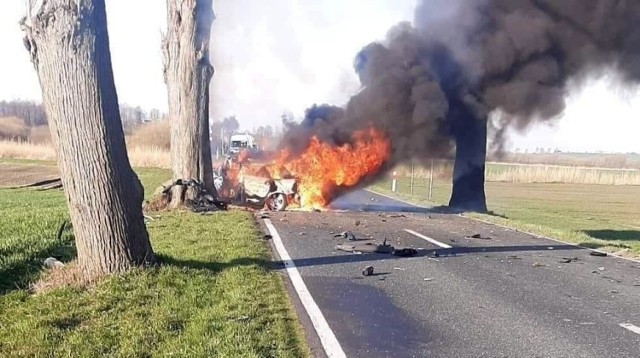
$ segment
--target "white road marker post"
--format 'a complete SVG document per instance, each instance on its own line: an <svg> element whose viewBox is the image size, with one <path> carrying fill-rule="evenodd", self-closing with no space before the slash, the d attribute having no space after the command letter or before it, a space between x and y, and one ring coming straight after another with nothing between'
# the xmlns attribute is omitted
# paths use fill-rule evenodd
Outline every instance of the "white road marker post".
<svg viewBox="0 0 640 358"><path fill-rule="evenodd" d="M397 180L396 175L397 177L397 172L395 171L393 171L392 176L392 185L391 189L395 194L397 187Z"/></svg>
<svg viewBox="0 0 640 358"><path fill-rule="evenodd" d="M428 200L432 200L432 196L433 180L434 161L434 160L432 157L431 162L430 172L429 181L429 185Z"/></svg>

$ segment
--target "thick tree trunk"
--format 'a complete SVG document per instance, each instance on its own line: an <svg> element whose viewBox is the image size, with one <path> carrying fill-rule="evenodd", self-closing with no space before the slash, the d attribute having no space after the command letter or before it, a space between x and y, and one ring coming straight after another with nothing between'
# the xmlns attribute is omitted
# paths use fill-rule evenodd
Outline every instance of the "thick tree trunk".
<svg viewBox="0 0 640 358"><path fill-rule="evenodd" d="M124 271L134 266L144 265L155 261L142 214L143 187L131 167L127 156L111 62L104 0L49 0L30 2L28 16L23 19L22 26L26 34L25 41L38 74L47 115L76 240L79 265L88 278Z"/></svg>
<svg viewBox="0 0 640 358"><path fill-rule="evenodd" d="M450 207L468 211L483 212L487 211L485 191L484 189L485 179L485 170L487 135L487 120L482 118L478 119L468 115L458 117L453 133L456 143L456 150L453 179L453 189L449 204Z"/></svg>
<svg viewBox="0 0 640 358"><path fill-rule="evenodd" d="M185 180L196 179L201 181L205 189L214 194L212 159L209 135L209 85L214 72L209 60L209 47L211 27L214 17L211 0L167 0L168 22L167 32L163 40L164 70L165 81L168 89L169 115L171 122L171 149L173 180ZM177 186L173 189L170 207L176 208L192 195L184 187Z"/></svg>

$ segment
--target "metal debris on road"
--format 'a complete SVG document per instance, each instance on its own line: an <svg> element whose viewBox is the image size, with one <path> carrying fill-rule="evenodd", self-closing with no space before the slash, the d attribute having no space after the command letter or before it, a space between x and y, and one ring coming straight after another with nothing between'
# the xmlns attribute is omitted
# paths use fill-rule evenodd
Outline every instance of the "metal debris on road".
<svg viewBox="0 0 640 358"><path fill-rule="evenodd" d="M434 278L424 278L424 281L428 281L427 282L435 280Z"/></svg>
<svg viewBox="0 0 640 358"><path fill-rule="evenodd" d="M386 248L382 245L371 242L356 244L351 244L345 243L336 245L335 248L337 250L343 251L351 253L385 253Z"/></svg>
<svg viewBox="0 0 640 358"><path fill-rule="evenodd" d="M565 257L560 260L561 263L569 263L578 261L578 258L577 257L573 258L567 258Z"/></svg>
<svg viewBox="0 0 640 358"><path fill-rule="evenodd" d="M475 235L465 236L465 238L470 239L476 239L487 240L491 240L492 238L487 236L483 236L480 234L473 234Z"/></svg>
<svg viewBox="0 0 640 358"><path fill-rule="evenodd" d="M538 262L536 262L531 266L536 267L540 267L547 266Z"/></svg>
<svg viewBox="0 0 640 358"><path fill-rule="evenodd" d="M410 257L414 256L419 252L415 249L411 248L399 248L397 249L393 246L388 244L386 238L382 244L377 243L370 241L371 242L355 243L344 243L336 245L335 248L337 250L343 251L351 253L368 253L389 254L400 257Z"/></svg>
<svg viewBox="0 0 640 358"><path fill-rule="evenodd" d="M392 269L402 271L406 271L406 270L405 268L395 267Z"/></svg>
<svg viewBox="0 0 640 358"><path fill-rule="evenodd" d="M346 239L350 241L357 241L357 239L353 233L346 231L334 235L335 238L341 238Z"/></svg>
<svg viewBox="0 0 640 358"><path fill-rule="evenodd" d="M365 276L369 276L373 275L374 271L374 267L372 266L368 266L363 269L362 274Z"/></svg>
<svg viewBox="0 0 640 358"><path fill-rule="evenodd" d="M605 270L605 267L599 267L598 270L603 271Z"/></svg>
<svg viewBox="0 0 640 358"><path fill-rule="evenodd" d="M406 218L407 216L403 214L380 214L377 216L384 218Z"/></svg>
<svg viewBox="0 0 640 358"><path fill-rule="evenodd" d="M608 254L604 252L596 251L591 251L590 254L592 256L600 257L604 257L608 256Z"/></svg>

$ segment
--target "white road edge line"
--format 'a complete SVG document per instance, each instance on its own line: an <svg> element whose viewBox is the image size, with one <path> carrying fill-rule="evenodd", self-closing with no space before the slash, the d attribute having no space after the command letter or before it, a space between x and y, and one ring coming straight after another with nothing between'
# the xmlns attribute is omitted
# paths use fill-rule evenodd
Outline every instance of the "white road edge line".
<svg viewBox="0 0 640 358"><path fill-rule="evenodd" d="M640 334L640 327L634 325L629 323L620 323L619 326L628 330L634 333L639 334Z"/></svg>
<svg viewBox="0 0 640 358"><path fill-rule="evenodd" d="M287 273L316 331L327 356L331 358L336 357L346 357L342 348L335 335L309 291L294 263L288 253L279 234L270 219L264 219L265 224L272 237L276 249L280 257L286 268Z"/></svg>
<svg viewBox="0 0 640 358"><path fill-rule="evenodd" d="M442 248L448 249L452 248L452 246L445 244L434 239L409 229L404 229L404 231L408 232L408 233L425 240Z"/></svg>

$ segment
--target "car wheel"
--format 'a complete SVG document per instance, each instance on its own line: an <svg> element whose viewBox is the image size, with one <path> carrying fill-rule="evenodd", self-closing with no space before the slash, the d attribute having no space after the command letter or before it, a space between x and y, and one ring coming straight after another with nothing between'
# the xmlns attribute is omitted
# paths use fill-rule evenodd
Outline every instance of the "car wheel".
<svg viewBox="0 0 640 358"><path fill-rule="evenodd" d="M274 193L269 196L266 202L267 208L272 211L282 211L286 209L287 205L287 199L285 195L281 193Z"/></svg>

